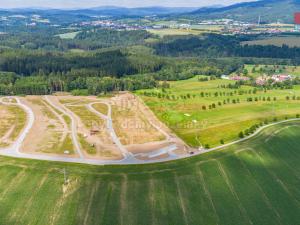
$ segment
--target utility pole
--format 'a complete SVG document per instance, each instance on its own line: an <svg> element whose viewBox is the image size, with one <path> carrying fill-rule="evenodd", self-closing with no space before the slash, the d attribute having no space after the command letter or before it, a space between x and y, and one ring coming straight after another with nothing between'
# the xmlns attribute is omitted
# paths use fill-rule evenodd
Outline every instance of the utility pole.
<svg viewBox="0 0 300 225"><path fill-rule="evenodd" d="M259 15L258 20L258 24L256 25L260 26L261 22L261 15Z"/></svg>

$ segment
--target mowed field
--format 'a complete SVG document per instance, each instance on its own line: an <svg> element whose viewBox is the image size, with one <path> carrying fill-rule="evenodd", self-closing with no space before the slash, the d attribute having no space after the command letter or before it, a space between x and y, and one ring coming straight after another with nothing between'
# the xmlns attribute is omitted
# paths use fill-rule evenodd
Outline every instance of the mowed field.
<svg viewBox="0 0 300 225"><path fill-rule="evenodd" d="M99 224L148 224L159 225L174 224L233 225L299 224L300 218L300 163L299 141L300 137L300 122L287 123L270 127L254 138L221 151L212 152L188 159L160 164L133 166L111 166L99 167L13 159L0 157L0 224L6 225L17 224L65 225L72 224L88 225ZM69 184L64 186L63 168L68 172Z"/></svg>
<svg viewBox="0 0 300 225"><path fill-rule="evenodd" d="M239 139L238 134L256 124L263 123L267 120L270 122L274 120L282 120L288 118L295 118L296 114L300 113L300 100L296 100L296 96L300 96L300 86L295 86L294 89L283 90L277 89L264 91L257 89L256 93L253 92L254 87L247 86L243 86L239 89L224 88L223 85L234 84L235 81L217 79L212 81L198 82L198 76L189 80L170 82L171 87L164 92L160 89L147 90L137 92L143 99L147 105L151 108L158 118L168 126L180 137L188 144L192 146L202 146L209 145L209 147L218 146L222 140L226 143ZM208 108L211 104L215 104L215 108ZM249 97L253 98L251 102L247 101ZM291 100L285 100L288 95ZM164 94L165 98L159 96ZM205 111L202 106L206 107ZM242 95L239 91L243 91ZM295 100L291 99L295 96Z"/></svg>

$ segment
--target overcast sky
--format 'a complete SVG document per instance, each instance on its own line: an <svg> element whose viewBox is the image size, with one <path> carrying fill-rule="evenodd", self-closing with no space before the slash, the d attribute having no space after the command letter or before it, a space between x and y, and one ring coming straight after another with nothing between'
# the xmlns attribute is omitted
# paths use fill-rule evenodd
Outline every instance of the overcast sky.
<svg viewBox="0 0 300 225"><path fill-rule="evenodd" d="M39 7L62 8L87 8L92 7L112 5L117 6L133 7L154 6L160 6L183 7L198 7L218 4L227 5L240 2L250 1L252 0L0 0L0 8L12 8L35 7Z"/></svg>

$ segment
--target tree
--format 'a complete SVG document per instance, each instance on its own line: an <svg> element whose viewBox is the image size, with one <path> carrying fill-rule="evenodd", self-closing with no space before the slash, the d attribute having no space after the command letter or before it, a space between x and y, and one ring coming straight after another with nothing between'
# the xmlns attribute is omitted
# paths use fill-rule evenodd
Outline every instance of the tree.
<svg viewBox="0 0 300 225"><path fill-rule="evenodd" d="M221 139L220 142L220 144L224 145L225 143L223 139Z"/></svg>
<svg viewBox="0 0 300 225"><path fill-rule="evenodd" d="M244 138L244 134L243 131L241 131L238 136L240 137L238 138L242 138L240 139Z"/></svg>
<svg viewBox="0 0 300 225"><path fill-rule="evenodd" d="M210 145L209 144L205 144L204 148L205 146L205 149L210 149Z"/></svg>

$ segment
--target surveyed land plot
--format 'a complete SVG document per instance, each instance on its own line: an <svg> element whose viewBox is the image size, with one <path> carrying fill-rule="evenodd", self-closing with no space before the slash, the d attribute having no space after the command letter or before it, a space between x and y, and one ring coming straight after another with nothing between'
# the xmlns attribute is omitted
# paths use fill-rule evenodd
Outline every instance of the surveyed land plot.
<svg viewBox="0 0 300 225"><path fill-rule="evenodd" d="M11 105L1 105L0 103L0 125L1 123L0 130L0 147L6 147L12 144L13 144L16 139L20 134L26 123L26 114L20 107Z"/></svg>
<svg viewBox="0 0 300 225"><path fill-rule="evenodd" d="M107 128L107 121L89 109L89 104L92 104L92 106L106 117L107 115L107 106L99 101L96 97L79 97L81 98L73 97L59 97L59 102L70 111L77 123L77 132L79 141L83 150L87 157L103 159L121 159L122 157L121 153L115 144L111 137L110 132Z"/></svg>
<svg viewBox="0 0 300 225"><path fill-rule="evenodd" d="M35 116L35 120L34 124L26 138L24 142L22 147L22 151L32 153L37 153L62 154L67 153L67 155L75 155L74 147L72 142L70 128L62 113L58 111L46 102L43 97L39 96L27 96L29 97L22 98L22 102L31 108Z"/></svg>

